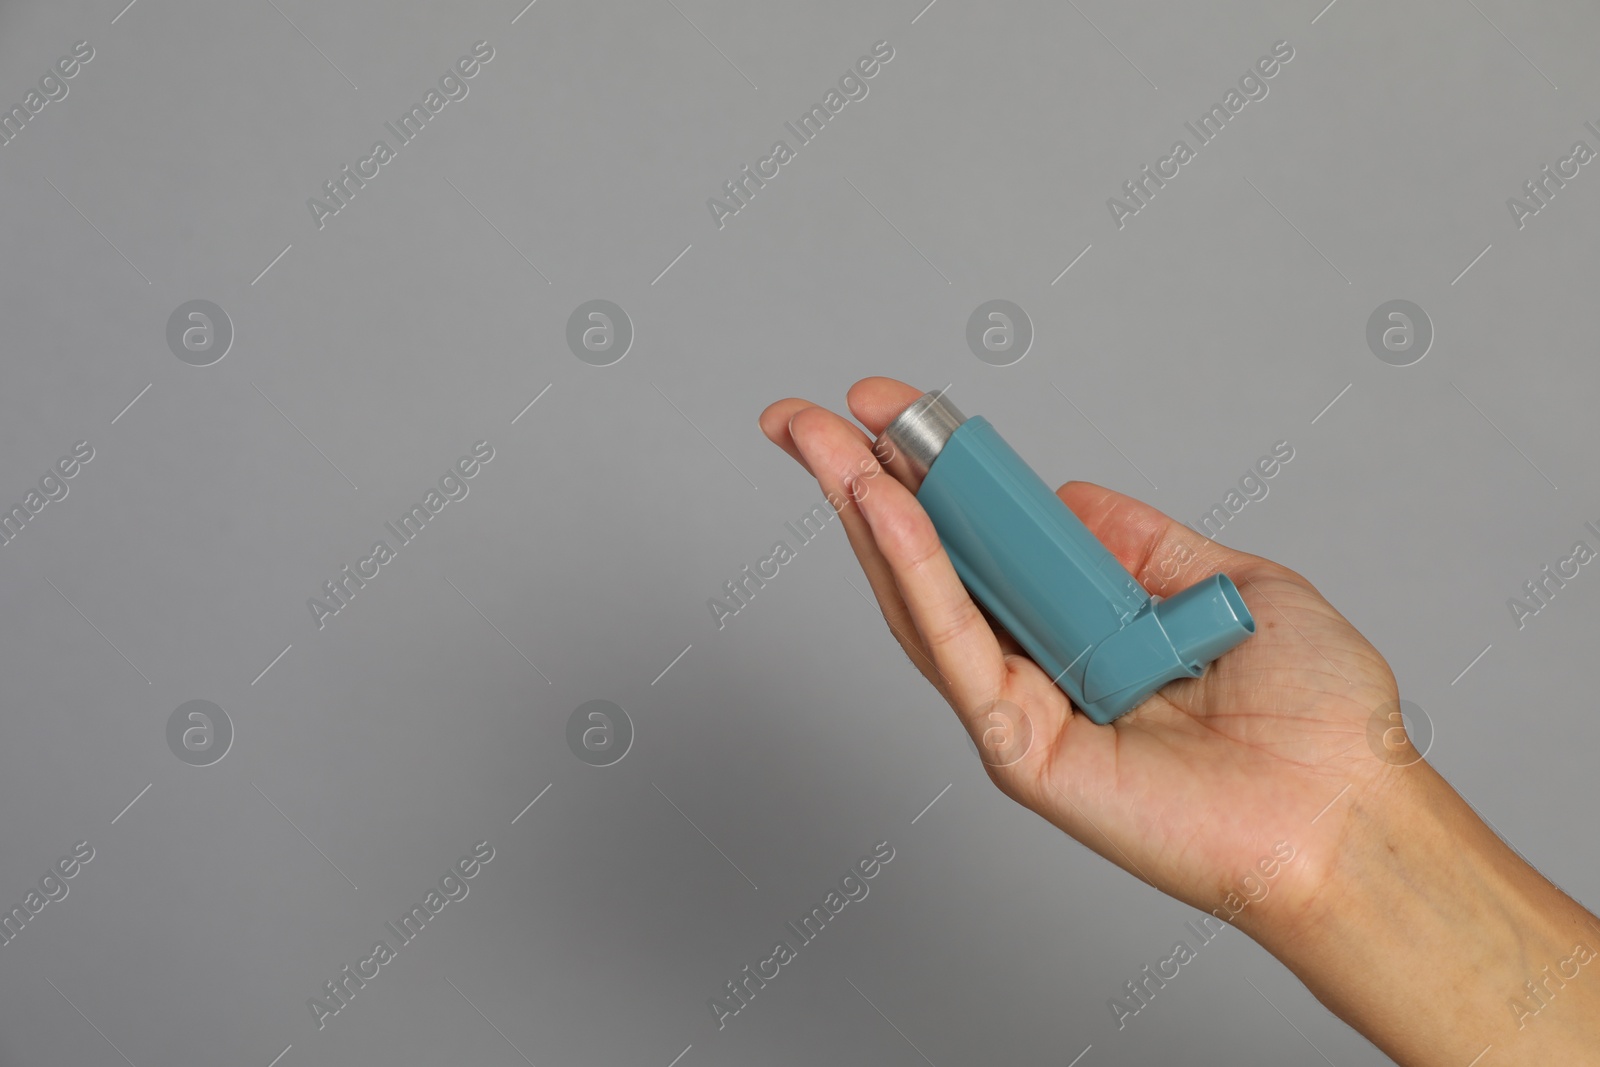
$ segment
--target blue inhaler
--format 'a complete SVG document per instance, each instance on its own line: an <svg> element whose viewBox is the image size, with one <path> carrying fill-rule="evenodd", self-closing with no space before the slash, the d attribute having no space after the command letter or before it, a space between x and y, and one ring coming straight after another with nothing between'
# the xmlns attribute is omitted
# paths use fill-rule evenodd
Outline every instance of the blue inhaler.
<svg viewBox="0 0 1600 1067"><path fill-rule="evenodd" d="M896 417L880 437L874 450L888 472L913 491L930 518L964 586L1089 718L1102 725L1129 711L1169 681L1201 675L1205 665L1246 640L1256 626L1234 583L1224 574L1213 575L1165 600L1148 593L983 417L966 418L940 393L926 393Z"/></svg>

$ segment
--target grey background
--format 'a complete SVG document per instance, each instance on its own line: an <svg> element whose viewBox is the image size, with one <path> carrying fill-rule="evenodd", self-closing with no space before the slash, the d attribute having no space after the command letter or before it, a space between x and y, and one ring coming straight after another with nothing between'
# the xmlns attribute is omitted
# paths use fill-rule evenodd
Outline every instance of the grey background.
<svg viewBox="0 0 1600 1067"><path fill-rule="evenodd" d="M1600 520L1594 429L1596 188L1589 166L1519 231L1504 203L1600 119L1592 9L1551 2L1294 3L734 2L387 2L0 4L0 100L9 108L79 39L96 55L0 155L0 284L7 322L0 405L0 498L8 507L81 438L96 456L13 542L1 548L0 902L9 908L79 839L97 854L0 955L0 1064L283 1064L1061 1064L1387 1063L1239 933L1223 934L1120 1033L1106 1003L1197 914L1133 881L993 790L953 718L892 645L835 523L719 632L705 604L821 494L755 427L764 404L794 393L835 405L860 375L899 375L988 416L1048 480L1095 479L1193 522L1280 439L1296 456L1221 537L1302 570L1384 653L1437 734L1430 757L1523 854L1580 899L1600 889L1591 833L1596 722L1588 685L1600 583L1589 567L1520 631L1505 602ZM305 604L479 438L497 450L470 489L319 632ZM897 856L833 925L720 1033L705 1003L882 839ZM306 1003L480 839L497 855L430 927L320 1032ZM704 205L881 38L896 50L869 88L720 232ZM1281 38L1296 50L1270 87L1121 231L1105 204ZM305 204L481 38L496 52L456 101L319 232ZM626 308L637 334L626 359L598 369L566 349L567 316L595 297ZM966 349L966 317L990 298L1024 307L1037 335L1026 359L997 369ZM637 734L623 761L595 769L567 750L567 716L595 698L626 708ZM1419 303L1436 330L1427 358L1396 369L1366 348L1367 316L1391 298ZM236 331L226 358L197 369L166 348L167 316L192 298L220 304ZM217 702L236 731L224 760L196 768L167 749L167 717L194 698Z"/></svg>

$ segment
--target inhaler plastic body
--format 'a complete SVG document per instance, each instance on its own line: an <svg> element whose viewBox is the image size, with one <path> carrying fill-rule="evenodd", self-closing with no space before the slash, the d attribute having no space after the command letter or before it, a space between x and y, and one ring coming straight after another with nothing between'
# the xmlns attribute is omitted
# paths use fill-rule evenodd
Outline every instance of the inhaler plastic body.
<svg viewBox="0 0 1600 1067"><path fill-rule="evenodd" d="M917 495L966 588L1091 720L1104 724L1129 711L1169 681L1201 675L1205 666L1252 635L1256 626L1234 583L1224 574L1213 575L1165 600L1148 594L983 417L967 418L938 393L928 393L908 407L885 430L875 451L887 470Z"/></svg>

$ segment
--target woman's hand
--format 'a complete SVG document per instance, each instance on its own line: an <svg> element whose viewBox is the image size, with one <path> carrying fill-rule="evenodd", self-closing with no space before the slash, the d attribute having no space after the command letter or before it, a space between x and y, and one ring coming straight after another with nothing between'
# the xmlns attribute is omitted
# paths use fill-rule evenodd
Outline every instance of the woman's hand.
<svg viewBox="0 0 1600 1067"><path fill-rule="evenodd" d="M1235 581L1257 623L1257 633L1194 678L1174 681L1108 726L1094 723L970 600L917 497L881 469L869 438L852 423L808 401L787 398L762 412L762 431L810 471L834 504L895 638L981 745L1000 739L999 758L985 758L989 775L1006 794L1157 889L1239 926L1291 968L1325 1004L1403 1064L1455 1067L1481 1063L1600 1063L1600 923L1513 853L1405 742L1395 680L1384 658L1300 574L1268 560L1222 547L1134 498L1089 483L1069 482L1057 494L1147 591L1167 597L1218 571ZM849 409L875 436L921 392L896 380L869 377L849 390Z"/></svg>
<svg viewBox="0 0 1600 1067"><path fill-rule="evenodd" d="M1004 631L997 631L965 591L916 496L878 468L869 438L846 420L804 400L773 403L760 418L765 434L806 466L832 500L849 501L841 513L848 536L895 637L979 742L992 729L1009 736L1033 734L1025 756L985 760L991 777L1004 792L1134 875L1202 910L1218 909L1246 878L1261 881L1260 863L1294 852L1273 885L1272 911L1304 908L1324 880L1349 808L1349 793L1377 789L1390 767L1368 744L1368 725L1377 709L1399 706L1395 679L1383 658L1303 577L1269 560L1224 548L1135 499L1092 484L1069 482L1057 494L1148 592L1167 597L1218 571L1234 579L1259 626L1256 634L1196 678L1173 682L1109 726L1086 718ZM875 436L921 392L895 380L871 377L849 392L850 410Z"/></svg>

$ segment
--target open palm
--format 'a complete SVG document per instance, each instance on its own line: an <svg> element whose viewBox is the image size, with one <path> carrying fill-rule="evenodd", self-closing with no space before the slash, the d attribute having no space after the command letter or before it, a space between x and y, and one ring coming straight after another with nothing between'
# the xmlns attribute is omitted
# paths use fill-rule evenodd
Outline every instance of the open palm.
<svg viewBox="0 0 1600 1067"><path fill-rule="evenodd" d="M1257 622L1257 634L1196 677L1171 683L1110 726L1088 720L1004 631L996 628L966 593L916 496L880 470L867 435L846 419L802 399L773 403L760 417L764 433L808 469L840 510L849 539L896 639L986 750L987 773L1004 792L1125 869L1171 895L1205 911L1218 907L1264 860L1292 849L1273 908L1309 907L1327 876L1352 798L1383 787L1392 764L1411 761L1398 725L1396 683L1385 660L1302 576L1271 561L1222 547L1133 498L1084 482L1068 482L1057 494L1149 593L1166 597L1220 571L1234 580ZM921 392L893 379L868 378L849 391L849 409L875 436Z"/></svg>

